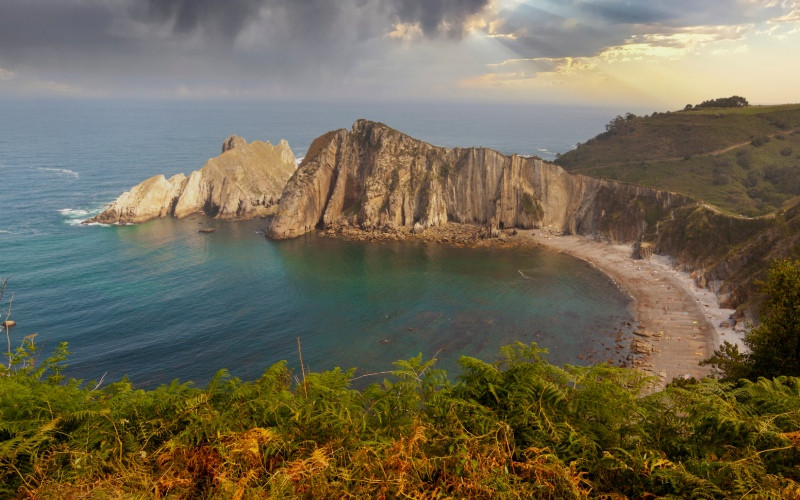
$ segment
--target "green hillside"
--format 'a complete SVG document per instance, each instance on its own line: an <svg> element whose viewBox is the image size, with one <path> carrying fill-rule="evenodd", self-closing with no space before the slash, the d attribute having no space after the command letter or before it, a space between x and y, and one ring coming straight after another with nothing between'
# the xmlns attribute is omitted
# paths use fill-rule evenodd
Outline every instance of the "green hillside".
<svg viewBox="0 0 800 500"><path fill-rule="evenodd" d="M648 116L620 115L606 125L606 131L558 158L556 162L570 172L629 182L683 193L717 206L727 212L751 216L767 214L783 208L800 193L800 104L773 106L754 106L727 108L706 107L674 112L658 113Z"/></svg>

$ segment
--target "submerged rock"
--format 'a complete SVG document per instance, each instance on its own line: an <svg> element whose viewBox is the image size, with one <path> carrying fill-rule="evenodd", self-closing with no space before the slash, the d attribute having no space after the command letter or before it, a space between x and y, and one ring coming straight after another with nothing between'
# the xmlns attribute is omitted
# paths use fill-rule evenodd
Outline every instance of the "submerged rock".
<svg viewBox="0 0 800 500"><path fill-rule="evenodd" d="M283 140L277 145L259 141L248 143L238 136L232 136L223 143L221 155L208 161L204 167L186 176L178 173L167 180L162 174L146 180L124 193L103 212L84 222L115 223L119 224L144 222L151 219L171 215L180 218L199 212L221 219L230 220L248 219L272 214L286 182L296 169L295 158L287 142Z"/></svg>

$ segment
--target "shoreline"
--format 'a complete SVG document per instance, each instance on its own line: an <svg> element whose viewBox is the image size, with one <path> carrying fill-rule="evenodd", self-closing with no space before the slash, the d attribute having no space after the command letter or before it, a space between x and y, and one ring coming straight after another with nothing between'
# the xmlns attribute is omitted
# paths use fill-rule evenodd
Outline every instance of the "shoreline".
<svg viewBox="0 0 800 500"><path fill-rule="evenodd" d="M633 259L631 245L616 245L581 236L559 236L540 231L526 230L519 233L545 248L568 254L586 261L611 278L621 290L632 298L638 326L629 350L636 356L632 366L658 377L654 385L657 390L676 378L703 377L711 374L711 368L697 364L702 360L707 359L724 340L741 345L742 331L721 325L735 310L720 308L715 294L709 290L697 288L689 274L674 269L670 258L656 255L647 259Z"/></svg>
<svg viewBox="0 0 800 500"><path fill-rule="evenodd" d="M654 255L645 259L633 259L632 244L613 244L593 239L589 236L559 235L540 229L519 229L501 231L489 238L485 227L469 224L449 223L443 226L428 228L418 234L408 231L365 230L357 227L337 227L321 231L321 236L364 241L407 240L420 240L460 246L501 248L520 247L539 247L567 254L587 262L614 281L621 291L632 299L632 307L636 324L630 345L625 346L632 360L629 365L656 377L651 389L659 390L676 378L701 378L711 374L712 370L709 366L699 366L699 362L710 357L724 340L742 347L743 327L725 326L735 310L721 308L716 296L711 290L699 288L689 274L675 268L669 256Z"/></svg>

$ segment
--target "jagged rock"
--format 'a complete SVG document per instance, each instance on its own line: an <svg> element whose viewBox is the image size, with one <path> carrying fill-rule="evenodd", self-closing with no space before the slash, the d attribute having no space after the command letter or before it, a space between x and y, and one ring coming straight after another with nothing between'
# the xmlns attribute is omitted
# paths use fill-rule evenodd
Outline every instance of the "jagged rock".
<svg viewBox="0 0 800 500"><path fill-rule="evenodd" d="M272 214L286 182L294 172L296 165L294 156L287 142L283 140L277 145L259 141L248 143L238 136L232 136L223 142L221 155L208 161L202 169L192 172L188 178L181 174L177 174L168 180L162 175L154 176L124 193L103 212L84 222L117 223L139 223L155 218L172 215L180 219L198 211L220 219L231 220L245 219Z"/></svg>
<svg viewBox="0 0 800 500"><path fill-rule="evenodd" d="M635 354L649 354L653 352L654 348L651 344L646 341L636 338L631 341L631 352Z"/></svg>
<svg viewBox="0 0 800 500"><path fill-rule="evenodd" d="M633 246L632 258L636 259L645 260L649 259L653 255L653 251L654 245L650 242L646 242L636 241Z"/></svg>
<svg viewBox="0 0 800 500"><path fill-rule="evenodd" d="M633 185L570 174L559 167L537 158L504 155L486 148L451 149L430 145L375 122L359 119L350 130L331 131L313 142L303 162L287 184L268 234L271 238L282 239L299 236L318 226L331 227L342 214L352 215L352 224L366 230L381 227L412 229L418 224L425 228L440 226L449 221L484 225L492 221L498 230L537 227L565 234L594 234L615 242L639 240L647 227L648 214L667 212L673 207L691 202L689 198L672 193Z"/></svg>

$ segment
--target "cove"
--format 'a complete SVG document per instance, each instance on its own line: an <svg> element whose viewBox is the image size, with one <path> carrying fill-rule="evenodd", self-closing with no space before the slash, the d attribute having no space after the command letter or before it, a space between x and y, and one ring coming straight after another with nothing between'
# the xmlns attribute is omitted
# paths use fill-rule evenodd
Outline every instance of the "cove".
<svg viewBox="0 0 800 500"><path fill-rule="evenodd" d="M293 240L273 242L262 235L267 221L221 222L197 215L184 220L162 219L135 226L85 228L86 235L108 250L88 261L75 262L65 268L81 286L81 311L68 326L45 326L42 331L57 331L73 350L71 375L89 379L127 375L139 386L153 386L177 378L203 384L220 368L228 368L234 376L252 380L280 359L299 370L297 338L301 338L303 361L312 370L357 367L356 375L392 370L392 362L422 353L424 359L438 357L437 365L455 376L460 355L497 360L499 347L518 341L548 347L550 362L579 364L625 357L617 344L630 338L631 302L609 278L581 260L543 249L459 248L427 242L353 242L309 235ZM211 234L198 233L198 227L215 227Z"/></svg>

